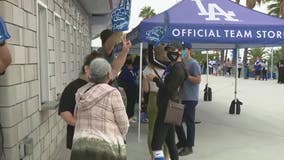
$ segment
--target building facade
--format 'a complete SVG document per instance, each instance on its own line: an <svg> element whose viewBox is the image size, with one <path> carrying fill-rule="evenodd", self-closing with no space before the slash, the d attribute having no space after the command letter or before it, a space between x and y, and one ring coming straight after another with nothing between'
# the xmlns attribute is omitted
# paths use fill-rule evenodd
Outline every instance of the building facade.
<svg viewBox="0 0 284 160"><path fill-rule="evenodd" d="M12 57L12 65L8 67L5 75L0 77L0 124L1 122L4 138L4 149L7 160L45 160L54 159L58 151L58 145L64 143L63 140L66 134L66 124L57 113L58 98L64 88L68 83L77 78L82 66L84 56L91 52L91 32L90 15L76 1L68 0L0 0L0 15L6 22L11 38L7 41Z"/></svg>

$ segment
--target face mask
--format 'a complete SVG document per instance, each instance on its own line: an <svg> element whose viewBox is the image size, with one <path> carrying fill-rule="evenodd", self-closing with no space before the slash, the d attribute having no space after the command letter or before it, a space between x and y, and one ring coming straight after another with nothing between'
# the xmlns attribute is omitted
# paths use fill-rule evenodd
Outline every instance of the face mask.
<svg viewBox="0 0 284 160"><path fill-rule="evenodd" d="M182 50L182 57L185 59L187 59L187 51L186 50Z"/></svg>
<svg viewBox="0 0 284 160"><path fill-rule="evenodd" d="M173 62L177 61L177 60L179 56L178 52L167 52L167 56L171 62Z"/></svg>

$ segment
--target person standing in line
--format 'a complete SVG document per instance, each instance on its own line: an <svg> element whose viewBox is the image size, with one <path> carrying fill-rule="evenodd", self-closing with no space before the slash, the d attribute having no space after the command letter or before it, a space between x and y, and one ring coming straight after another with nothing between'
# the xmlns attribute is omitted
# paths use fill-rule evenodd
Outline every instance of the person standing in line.
<svg viewBox="0 0 284 160"><path fill-rule="evenodd" d="M255 79L256 80L260 80L261 70L262 70L261 61L259 57L258 56L254 64Z"/></svg>
<svg viewBox="0 0 284 160"><path fill-rule="evenodd" d="M123 35L123 32L115 32L109 29L104 29L100 34L100 38L102 43L102 47L101 47L97 50L98 54L98 57L104 58L105 59L111 64L112 68L112 72L113 78L110 82L111 85L117 87L121 93L122 96L124 101L124 104L127 105L127 99L126 94L123 88L118 86L116 79L122 68L126 60L128 54L131 47L132 46L131 41L126 39L126 35ZM121 50L119 54L115 55L116 49L117 51L119 47ZM118 44L121 38L122 42Z"/></svg>
<svg viewBox="0 0 284 160"><path fill-rule="evenodd" d="M114 32L108 29L106 29L101 32L100 36L102 43L102 47L97 50L98 54L98 57L104 58L105 59L111 64L112 68L113 79L115 79L118 74L123 66L126 60L129 50L131 47L132 46L130 40L127 40L125 34L124 36L122 32ZM121 38L122 36L122 40L123 46L121 52L118 54L116 58L115 57L115 51L116 47L115 47Z"/></svg>
<svg viewBox="0 0 284 160"><path fill-rule="evenodd" d="M239 79L241 74L242 68L243 63L240 56L238 59L237 70L238 68L238 77Z"/></svg>
<svg viewBox="0 0 284 160"><path fill-rule="evenodd" d="M167 109L168 101L170 99L177 102L179 98L179 94L178 90L182 85L185 80L186 80L187 74L185 70L181 55L182 45L178 43L173 43L166 46L167 56L171 62L167 67L161 78L156 75L152 74L148 74L147 77L150 81L154 81L159 88L157 98L158 114L155 122L153 136L151 146L154 156L154 160L165 160L165 158L162 149L163 144L166 143L169 151L171 160L179 160L178 152L176 147L175 140L175 128L173 124L165 123L164 121Z"/></svg>
<svg viewBox="0 0 284 160"><path fill-rule="evenodd" d="M98 57L103 57L101 52L93 51L92 53L87 56L86 56L83 67L82 68L82 73L80 77L69 84L67 86L64 90L63 92L60 100L58 114L64 119L67 124L67 140L66 145L68 149L72 149L72 141L74 133L74 127L76 119L74 117L74 109L76 104L75 101L75 94L78 89L86 84L87 84L89 75L89 66L92 60ZM118 72L121 68L116 68L119 67L123 67L121 66L120 65L120 61L124 63L123 56L121 56L120 59L112 59L113 63L112 70L113 77L115 77ZM126 54L126 56L129 51L130 46L131 48L131 42L126 40L124 36L123 41L123 46L121 54ZM108 46L111 45L115 45L115 43L112 43L114 38L110 36L106 39L111 39L104 45Z"/></svg>
<svg viewBox="0 0 284 160"><path fill-rule="evenodd" d="M267 80L267 74L268 66L268 62L264 59L262 63L262 80Z"/></svg>
<svg viewBox="0 0 284 160"><path fill-rule="evenodd" d="M282 57L282 58L278 63L278 83L283 84L284 82L284 57Z"/></svg>
<svg viewBox="0 0 284 160"><path fill-rule="evenodd" d="M248 59L244 59L243 63L244 65L244 79L248 79L249 77L249 69L250 63Z"/></svg>
<svg viewBox="0 0 284 160"><path fill-rule="evenodd" d="M159 67L152 61L150 61L150 62L143 71L143 77L145 77L144 84L146 87L149 94L147 109L148 119L149 119L148 126L148 134L147 138L148 148L151 156L151 160L154 158L153 152L151 148L151 144L153 136L154 128L158 112L157 99L157 94L159 89L154 82L146 78L149 74L151 74L156 75L155 70L159 76L162 77L164 70L163 68ZM150 56L152 56L156 57L158 61L165 61L166 57L165 49L165 45L161 44L160 45L154 48L150 47L148 51ZM163 153L165 157L166 160L169 160L169 153L166 144L163 144Z"/></svg>
<svg viewBox="0 0 284 160"><path fill-rule="evenodd" d="M75 98L76 100L75 116L76 120L72 151L70 160L126 160L126 148L125 141L129 126L129 123L124 104L120 93L118 89L109 85L109 81L112 80L111 66L104 58L97 58L91 62L90 66L89 83L77 90Z"/></svg>
<svg viewBox="0 0 284 160"><path fill-rule="evenodd" d="M199 85L201 81L201 70L200 66L196 60L191 57L192 52L191 51L192 47L190 43L184 43L184 48L182 51L182 53L187 73L188 74L187 79L184 83L182 89L182 101L185 106L183 118L184 123L185 122L187 129L187 137L185 134L183 126L176 126L176 131L178 139L177 147L178 149L182 149L179 153L180 156L184 156L193 153L193 151L192 147L194 146L195 134L195 117L196 107L198 103L199 95Z"/></svg>
<svg viewBox="0 0 284 160"><path fill-rule="evenodd" d="M118 77L118 85L123 88L126 94L127 100L127 105L126 109L129 120L131 123L135 123L136 121L136 117L134 117L134 112L137 96L138 98L138 94L137 91L139 90L137 82L137 75L136 75L134 70L132 57L129 55L126 61L124 66L123 66L121 71Z"/></svg>
<svg viewBox="0 0 284 160"><path fill-rule="evenodd" d="M62 94L60 100L58 113L64 120L67 124L67 131L66 146L68 149L72 149L72 143L74 132L74 128L76 120L74 117L74 111L76 103L75 100L75 94L79 88L87 84L89 75L89 66L92 60L96 58L98 52L94 51L93 52L85 57L84 64L82 68L82 72L79 78L73 81L67 85Z"/></svg>
<svg viewBox="0 0 284 160"><path fill-rule="evenodd" d="M226 76L228 72L229 78L231 76L231 72L233 65L229 58L228 58L224 65L225 65L225 69L226 73L225 71L225 76Z"/></svg>

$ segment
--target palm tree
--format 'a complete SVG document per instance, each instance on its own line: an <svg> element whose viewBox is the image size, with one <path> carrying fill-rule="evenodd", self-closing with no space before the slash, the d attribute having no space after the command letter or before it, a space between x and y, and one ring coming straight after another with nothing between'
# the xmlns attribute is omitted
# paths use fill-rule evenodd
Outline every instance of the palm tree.
<svg viewBox="0 0 284 160"><path fill-rule="evenodd" d="M266 52L265 48L251 48L253 49L249 50L250 55L249 53L248 57L252 60L250 61L255 62L258 57L262 59L269 59L269 55L267 51Z"/></svg>
<svg viewBox="0 0 284 160"><path fill-rule="evenodd" d="M147 19L152 17L156 15L155 10L154 12L154 8L153 10L150 6L146 6L142 8L139 14L139 18L140 17L144 19Z"/></svg>
<svg viewBox="0 0 284 160"><path fill-rule="evenodd" d="M281 12L281 8L283 8L284 7L283 0L265 0L265 2L269 2L268 6L267 4L268 13L269 15L273 15L274 16L283 18L284 16L284 11L282 14Z"/></svg>
<svg viewBox="0 0 284 160"><path fill-rule="evenodd" d="M246 0L246 4L247 8L252 9L256 6L256 4L260 5L262 5L260 4L265 2L265 0Z"/></svg>
<svg viewBox="0 0 284 160"><path fill-rule="evenodd" d="M267 8L269 12L268 14L271 15L276 16L280 18L284 19L284 0L265 0L265 2L269 2L268 6L267 7ZM284 46L282 46L282 57L284 57Z"/></svg>

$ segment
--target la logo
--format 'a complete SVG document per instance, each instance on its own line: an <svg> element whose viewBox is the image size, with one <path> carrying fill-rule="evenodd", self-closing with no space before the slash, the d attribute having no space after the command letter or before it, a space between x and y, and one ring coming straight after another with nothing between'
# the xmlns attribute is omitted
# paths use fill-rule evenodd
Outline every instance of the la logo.
<svg viewBox="0 0 284 160"><path fill-rule="evenodd" d="M218 21L221 19L217 16L223 16L225 21L233 21L237 22L240 20L235 18L234 17L236 16L234 12L232 11L225 12L220 6L214 3L208 3L208 10L207 12L204 6L201 1L202 0L191 0L195 2L200 11L197 15L208 16L206 19L206 20L211 21Z"/></svg>

